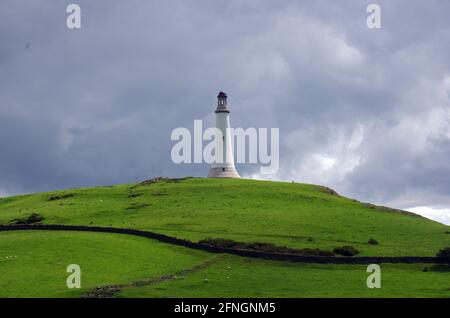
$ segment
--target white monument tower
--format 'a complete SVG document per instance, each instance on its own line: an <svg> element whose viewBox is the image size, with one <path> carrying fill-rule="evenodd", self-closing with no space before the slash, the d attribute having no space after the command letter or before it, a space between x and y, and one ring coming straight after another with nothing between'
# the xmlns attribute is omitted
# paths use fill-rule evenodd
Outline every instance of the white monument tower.
<svg viewBox="0 0 450 318"><path fill-rule="evenodd" d="M223 158L222 162L217 162L213 163L210 169L208 176L210 178L240 178L240 177L235 168L231 142L231 135L229 130L230 126L229 115L230 111L227 107L227 95L222 91L217 96L218 100L217 109L215 110L216 118L216 126L222 133L222 137L223 143L216 139L215 150L220 149L220 147L223 147Z"/></svg>

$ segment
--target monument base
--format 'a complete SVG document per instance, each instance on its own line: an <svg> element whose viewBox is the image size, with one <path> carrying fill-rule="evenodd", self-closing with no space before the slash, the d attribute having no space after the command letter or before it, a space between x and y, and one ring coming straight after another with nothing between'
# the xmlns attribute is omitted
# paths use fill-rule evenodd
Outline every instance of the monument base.
<svg viewBox="0 0 450 318"><path fill-rule="evenodd" d="M234 167L216 167L210 169L208 174L208 178L241 178Z"/></svg>

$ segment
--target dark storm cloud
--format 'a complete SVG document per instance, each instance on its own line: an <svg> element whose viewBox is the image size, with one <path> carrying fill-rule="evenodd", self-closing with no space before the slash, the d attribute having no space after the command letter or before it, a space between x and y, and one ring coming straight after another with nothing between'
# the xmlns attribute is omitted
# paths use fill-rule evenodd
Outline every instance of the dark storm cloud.
<svg viewBox="0 0 450 318"><path fill-rule="evenodd" d="M4 195L61 188L136 181L155 175L178 176L187 175L206 176L206 165L174 165L170 158L170 132L177 127L192 127L193 119L206 119L210 124L217 91L223 89L229 92L233 127L280 127L280 171L275 176L260 176L258 166L238 165L241 175L286 180L295 180L329 185L342 194L364 200L407 208L424 206L444 209L450 207L450 163L450 59L450 22L447 16L450 6L446 1L374 1L382 7L382 29L373 31L366 27L366 7L371 1L239 1L76 1L82 8L82 29L69 31L65 25L67 1L20 2L8 0L0 3L0 190Z"/></svg>

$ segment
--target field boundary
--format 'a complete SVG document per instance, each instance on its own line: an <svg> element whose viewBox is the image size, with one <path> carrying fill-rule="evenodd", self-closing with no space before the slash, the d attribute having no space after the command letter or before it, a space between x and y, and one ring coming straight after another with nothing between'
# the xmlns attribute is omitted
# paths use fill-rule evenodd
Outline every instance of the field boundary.
<svg viewBox="0 0 450 318"><path fill-rule="evenodd" d="M52 231L78 231L103 233L124 234L132 235L157 240L161 242L193 249L200 250L212 253L223 253L236 255L246 257L282 261L286 261L307 263L330 264L365 264L396 263L406 263L410 264L419 263L429 263L448 264L449 260L436 257L416 256L385 256L363 257L317 256L306 256L291 254L272 253L238 249L224 248L207 245L148 231L133 229L92 226L66 225L48 224L36 224L32 225L0 225L0 232L5 231L39 230Z"/></svg>

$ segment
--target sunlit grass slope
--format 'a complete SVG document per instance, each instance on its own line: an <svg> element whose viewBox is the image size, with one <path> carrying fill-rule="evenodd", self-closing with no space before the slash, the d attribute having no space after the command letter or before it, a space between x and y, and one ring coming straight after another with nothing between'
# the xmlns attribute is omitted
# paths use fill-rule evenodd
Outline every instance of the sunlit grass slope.
<svg viewBox="0 0 450 318"><path fill-rule="evenodd" d="M80 232L19 231L21 232L0 232L0 298L5 297L79 297L88 290L98 286L114 284L122 284L137 280L145 279L179 271L195 265L213 256L206 253L161 243L152 240L126 235ZM81 269L81 289L68 289L65 281L70 274L65 272L69 264L78 264Z"/></svg>
<svg viewBox="0 0 450 318"><path fill-rule="evenodd" d="M450 283L447 278L448 272L431 271L423 272L424 267L433 268L428 265L420 264L381 264L381 289L369 289L366 282L369 275L366 271L367 266L361 265L321 265L257 260L226 255L222 257L221 261L189 275L151 285L124 289L116 296L121 297L231 297L293 297L417 297L450 297Z"/></svg>
<svg viewBox="0 0 450 318"><path fill-rule="evenodd" d="M449 227L421 217L388 210L370 207L357 201L336 195L322 187L303 184L248 180L230 180L190 178L176 181L163 181L145 185L121 185L60 191L0 199L0 224L7 224L14 219L27 216L35 211L45 217L44 224L94 225L144 229L196 241L207 238L227 238L245 242L267 242L301 248L308 247L332 250L337 246L351 245L360 250L359 256L373 255L392 256L434 256L439 249L450 245ZM370 238L379 241L377 245L367 244Z"/></svg>
<svg viewBox="0 0 450 318"><path fill-rule="evenodd" d="M119 284L131 287L120 287L117 297L450 297L450 285L447 272L433 271L433 265L425 264L406 265L402 264L381 264L381 289L367 289L366 281L369 274L364 265L321 265L271 261L252 259L237 256L212 254L156 242L153 240L125 235L81 232L15 231L0 233L0 297L79 297L94 287L115 285ZM78 264L81 268L81 289L68 289L66 285L67 274L66 267L70 264ZM423 271L426 266L429 270Z"/></svg>

